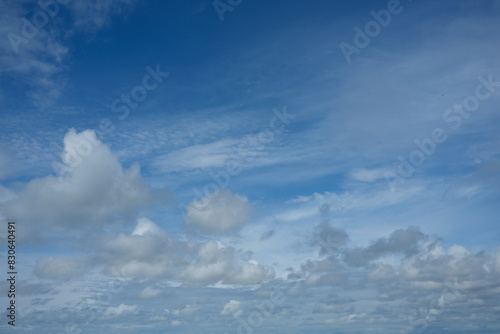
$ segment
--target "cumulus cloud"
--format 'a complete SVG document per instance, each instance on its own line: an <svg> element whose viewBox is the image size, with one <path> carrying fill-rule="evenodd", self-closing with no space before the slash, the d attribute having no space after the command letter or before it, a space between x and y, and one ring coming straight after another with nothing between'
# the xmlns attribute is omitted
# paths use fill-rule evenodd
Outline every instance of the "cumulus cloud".
<svg viewBox="0 0 500 334"><path fill-rule="evenodd" d="M194 263L190 264L183 273L183 277L196 284L200 284L204 285L217 283L219 281L229 284L243 285L256 284L274 277L274 271L269 267L261 265L256 260L250 260L246 262L237 261L234 248L230 247L220 247L218 243L214 241L210 241L200 246L197 258Z"/></svg>
<svg viewBox="0 0 500 334"><path fill-rule="evenodd" d="M251 212L251 206L247 197L232 193L226 189L220 189L215 194L206 197L199 201L192 201L188 206L186 210L189 221L189 223L206 232L212 233L232 231L242 226L248 219Z"/></svg>
<svg viewBox="0 0 500 334"><path fill-rule="evenodd" d="M103 244L98 252L97 261L105 265L104 269L105 273L116 276L125 277L153 277L172 276L176 266L188 263L190 259L188 255L191 251L187 245L182 243L177 243L155 224L145 218L141 218L131 234L121 233L114 238L107 241ZM187 255L185 259L183 254Z"/></svg>
<svg viewBox="0 0 500 334"><path fill-rule="evenodd" d="M256 284L274 277L274 271L269 267L260 264L254 260L244 260L233 247L225 247L220 243L213 240L200 244L193 242L185 242L173 239L152 221L142 218L130 235L122 233L104 243L97 255L97 263L104 265L105 273L116 276L133 278L137 277L178 280L188 285L208 285L217 283L243 285Z"/></svg>
<svg viewBox="0 0 500 334"><path fill-rule="evenodd" d="M153 190L142 178L139 165L134 163L129 170L124 169L109 148L97 139L94 131L88 130L78 133L72 128L66 134L64 138L64 150L61 157L68 171L65 175L57 176L52 175L31 180L11 199L0 204L3 211L8 215L21 221L34 222L42 226L64 226L68 228L76 229L93 225L128 220L136 215L140 208L152 204L163 194L159 191Z"/></svg>

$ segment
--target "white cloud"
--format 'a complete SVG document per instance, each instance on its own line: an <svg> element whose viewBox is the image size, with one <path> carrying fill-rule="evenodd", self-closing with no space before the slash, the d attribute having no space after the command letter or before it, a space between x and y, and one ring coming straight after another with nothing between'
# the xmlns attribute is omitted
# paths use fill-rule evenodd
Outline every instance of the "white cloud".
<svg viewBox="0 0 500 334"><path fill-rule="evenodd" d="M204 244L199 248L198 257L196 261L187 267L183 273L183 277L196 284L200 284L204 285L217 283L219 281L229 284L242 285L256 284L265 281L274 277L274 271L269 267L261 265L256 262L251 260L245 263L238 262L235 258L235 253L233 247L220 247L216 241L211 241Z"/></svg>
<svg viewBox="0 0 500 334"><path fill-rule="evenodd" d="M401 264L400 275L408 279L415 280L428 280L444 282L448 280L453 281L459 279L462 281L481 281L492 275L485 270L485 264L488 264L488 260L484 254L475 254L462 246L456 245L451 246L447 251L443 249L442 244L440 240L435 240L427 243L423 249L416 254L403 260Z"/></svg>
<svg viewBox="0 0 500 334"><path fill-rule="evenodd" d="M206 232L223 232L235 230L243 225L248 219L251 212L251 206L246 196L235 194L226 189L221 189L211 196L207 196L199 201L192 201L186 209L189 223L197 227Z"/></svg>
<svg viewBox="0 0 500 334"><path fill-rule="evenodd" d="M142 236L148 233L150 233L154 235L166 235L164 231L155 224L155 223L148 219L143 217L138 219L138 222L136 226L132 232L132 235L135 235Z"/></svg>
<svg viewBox="0 0 500 334"><path fill-rule="evenodd" d="M233 266L227 274L225 280L226 283L233 284L241 285L252 284L256 284L273 278L275 274L273 268L263 265L259 264L256 260L249 260L248 262L241 264L237 266Z"/></svg>
<svg viewBox="0 0 500 334"><path fill-rule="evenodd" d="M66 133L64 140L64 151L62 155L62 161L74 167L66 174L58 177L51 175L41 178L31 180L17 194L15 198L2 204L2 208L8 215L27 222L35 222L39 226L64 226L70 229L86 228L93 225L103 225L107 223L133 219L141 207L149 205L159 199L160 193L152 189L142 178L139 165L134 163L128 171L123 168L108 147L100 142L93 131L89 130L79 133L72 129Z"/></svg>

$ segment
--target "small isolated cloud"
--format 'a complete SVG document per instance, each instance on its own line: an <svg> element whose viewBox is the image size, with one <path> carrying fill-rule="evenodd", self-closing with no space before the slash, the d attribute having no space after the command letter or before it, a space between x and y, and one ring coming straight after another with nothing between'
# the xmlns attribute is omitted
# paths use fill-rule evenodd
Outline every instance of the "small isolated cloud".
<svg viewBox="0 0 500 334"><path fill-rule="evenodd" d="M37 260L35 267L34 272L38 277L46 279L59 280L66 280L84 275L89 267L87 260L83 259L73 258L69 258L57 256L50 257L42 257Z"/></svg>
<svg viewBox="0 0 500 334"><path fill-rule="evenodd" d="M214 195L203 198L201 201L192 201L187 208L187 214L189 223L206 232L212 233L232 231L241 227L248 219L252 209L247 197L232 193L226 189L220 189Z"/></svg>
<svg viewBox="0 0 500 334"><path fill-rule="evenodd" d="M150 220L146 218L139 218L137 224L132 233L132 235L141 236L146 235L149 233L152 235L166 235L164 231L160 228L153 222Z"/></svg>
<svg viewBox="0 0 500 334"><path fill-rule="evenodd" d="M97 253L97 262L104 264L104 272L111 275L125 277L158 277L166 275L169 276L168 271L175 267L176 262L180 262L176 255L179 252L187 251L181 247L181 244L174 244L165 231L161 230L158 226L151 221L145 218L140 218L132 233L128 235L123 233L119 234L114 238L105 242Z"/></svg>
<svg viewBox="0 0 500 334"><path fill-rule="evenodd" d="M184 278L195 284L202 285L214 284L220 281L227 284L247 285L260 283L274 277L274 270L270 267L258 264L256 260L250 260L242 263L236 260L234 247L220 247L216 241L210 241L200 246L196 261L188 266L183 273Z"/></svg>
<svg viewBox="0 0 500 334"><path fill-rule="evenodd" d="M110 306L104 311L103 316L104 318L109 319L116 318L124 316L137 315L140 311L140 307L137 305L131 305L121 304L118 306L114 307Z"/></svg>
<svg viewBox="0 0 500 334"><path fill-rule="evenodd" d="M241 316L243 312L241 304L241 302L236 300L231 300L227 303L226 303L220 313L221 315L226 316L232 316L233 318L237 318Z"/></svg>
<svg viewBox="0 0 500 334"><path fill-rule="evenodd" d="M262 265L253 260L244 260L233 247L226 247L214 240L199 244L189 241L180 241L172 238L153 222L145 218L141 218L133 231L129 234L122 233L111 239L105 241L97 253L96 263L103 265L105 273L115 276L137 278L135 277L179 280L188 285L209 285L217 283L243 285L256 284L274 277L274 272L270 267ZM143 293L150 294L151 290Z"/></svg>

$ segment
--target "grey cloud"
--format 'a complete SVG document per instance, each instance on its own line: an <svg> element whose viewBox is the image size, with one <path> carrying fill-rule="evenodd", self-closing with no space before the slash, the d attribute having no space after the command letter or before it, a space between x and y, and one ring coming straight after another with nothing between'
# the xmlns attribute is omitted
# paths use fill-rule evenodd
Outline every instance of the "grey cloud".
<svg viewBox="0 0 500 334"><path fill-rule="evenodd" d="M396 230L387 238L380 238L368 247L362 248L361 247L348 250L345 252L343 258L346 263L353 266L362 266L366 265L371 261L375 260L383 256L391 254L403 254L408 255L415 252L417 249L418 243L426 238L426 235L416 227L411 226L404 230L400 229Z"/></svg>
<svg viewBox="0 0 500 334"><path fill-rule="evenodd" d="M86 150L79 163L73 162L73 168L65 175L56 177L52 175L30 181L22 189L7 200L0 204L0 208L9 216L30 223L36 222L38 227L57 227L60 233L62 227L71 230L76 230L115 221L131 221L140 209L162 199L165 191L158 191L151 188L142 177L139 165L135 164L128 170L123 169L117 159L107 146L100 142L93 131L89 130L79 133L72 129L66 133L64 140L64 151L62 155L63 162L70 164L72 154Z"/></svg>
<svg viewBox="0 0 500 334"><path fill-rule="evenodd" d="M348 242L349 238L348 234L343 230L332 226L328 221L329 220L325 220L315 227L312 239L309 244L312 246L320 246L319 254L322 255L330 254L338 252L339 248L343 246Z"/></svg>

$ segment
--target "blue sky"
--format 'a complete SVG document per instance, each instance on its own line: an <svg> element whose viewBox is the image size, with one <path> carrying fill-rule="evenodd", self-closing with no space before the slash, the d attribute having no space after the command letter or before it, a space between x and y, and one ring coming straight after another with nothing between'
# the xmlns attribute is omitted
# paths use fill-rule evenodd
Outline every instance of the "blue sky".
<svg viewBox="0 0 500 334"><path fill-rule="evenodd" d="M1 1L0 6L0 127L0 230L2 277L7 271L7 221L16 221L17 263L16 327L7 324L7 311L2 312L1 333L283 333L499 333L500 231L498 227L500 170L498 102L500 98L499 1L257 1L241 0L136 1L132 0L46 1ZM7 280L1 280L0 306L9 304Z"/></svg>

